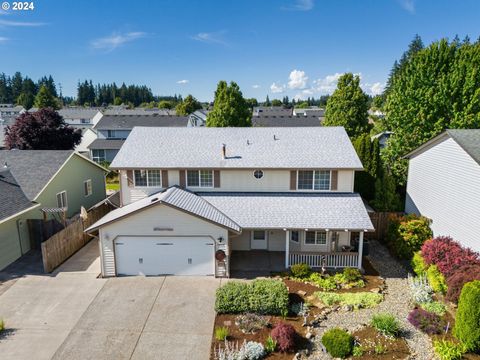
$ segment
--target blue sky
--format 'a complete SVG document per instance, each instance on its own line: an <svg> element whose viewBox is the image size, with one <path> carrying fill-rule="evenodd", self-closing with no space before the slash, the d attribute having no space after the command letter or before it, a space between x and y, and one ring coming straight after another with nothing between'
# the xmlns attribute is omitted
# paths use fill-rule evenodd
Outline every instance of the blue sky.
<svg viewBox="0 0 480 360"><path fill-rule="evenodd" d="M449 1L441 0L258 0L187 1L183 0L147 1L101 0L35 0L35 11L0 11L0 72L11 74L18 70L36 80L44 74L52 74L56 81L62 83L63 95L76 95L77 80L91 79L95 82L108 82L146 84L158 95L191 94L201 100L211 100L218 80L237 81L245 96L263 100L268 93L270 98L319 96L332 91L339 74L348 71L361 74L362 85L367 92L374 94L381 91L394 60L399 58L415 34L419 34L426 44L444 37L452 38L457 34L462 38L468 34L473 41L480 35L479 21L480 1L474 0Z"/></svg>

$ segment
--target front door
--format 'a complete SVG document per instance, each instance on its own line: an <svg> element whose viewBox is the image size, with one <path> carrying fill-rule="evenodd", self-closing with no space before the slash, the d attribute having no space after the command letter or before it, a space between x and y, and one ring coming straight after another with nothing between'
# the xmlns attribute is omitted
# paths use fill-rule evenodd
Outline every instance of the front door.
<svg viewBox="0 0 480 360"><path fill-rule="evenodd" d="M267 250L267 232L263 230L253 230L251 233L251 249Z"/></svg>

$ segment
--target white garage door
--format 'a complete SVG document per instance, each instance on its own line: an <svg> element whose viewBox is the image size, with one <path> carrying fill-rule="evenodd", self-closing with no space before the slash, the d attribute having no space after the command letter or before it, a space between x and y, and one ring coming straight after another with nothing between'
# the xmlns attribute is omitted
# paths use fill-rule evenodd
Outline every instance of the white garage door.
<svg viewBox="0 0 480 360"><path fill-rule="evenodd" d="M211 238L205 237L128 237L118 237L115 241L115 254L117 275L163 275L167 274L178 275L214 275L214 242Z"/></svg>

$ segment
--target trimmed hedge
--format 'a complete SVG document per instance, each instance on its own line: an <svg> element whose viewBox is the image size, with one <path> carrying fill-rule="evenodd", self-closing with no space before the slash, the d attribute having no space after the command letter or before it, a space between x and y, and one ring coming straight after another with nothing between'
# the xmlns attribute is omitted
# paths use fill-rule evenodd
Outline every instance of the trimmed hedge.
<svg viewBox="0 0 480 360"><path fill-rule="evenodd" d="M216 295L215 310L219 313L242 313L249 312L262 314L279 315L288 310L288 290L285 284L281 280L265 279L259 279L248 283L244 282L231 281L218 289Z"/></svg>
<svg viewBox="0 0 480 360"><path fill-rule="evenodd" d="M343 330L339 328L332 328L324 333L321 340L327 351L332 357L337 358L344 358L351 354L353 348L354 342L354 338L350 334Z"/></svg>
<svg viewBox="0 0 480 360"><path fill-rule="evenodd" d="M298 263L300 264L295 264L291 266L290 270L293 277L298 278L305 278L309 277L312 272L311 268L308 264L304 263Z"/></svg>
<svg viewBox="0 0 480 360"><path fill-rule="evenodd" d="M480 308L479 304L480 294L480 281L474 281L464 285L460 296L454 330L454 334L465 346L467 350L474 352L480 351Z"/></svg>

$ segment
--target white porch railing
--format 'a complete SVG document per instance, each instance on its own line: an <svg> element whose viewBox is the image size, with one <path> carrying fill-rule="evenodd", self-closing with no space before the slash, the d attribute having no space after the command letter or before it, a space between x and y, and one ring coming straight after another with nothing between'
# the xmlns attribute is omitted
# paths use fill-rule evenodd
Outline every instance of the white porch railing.
<svg viewBox="0 0 480 360"><path fill-rule="evenodd" d="M323 253L295 252L289 252L289 266L296 264L303 263L309 264L308 265L313 268L320 268L323 266L327 268L333 268L358 267L358 262L359 256L357 252L345 252Z"/></svg>

